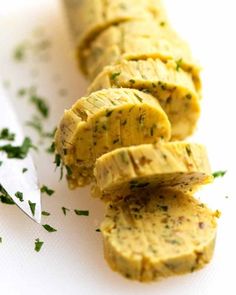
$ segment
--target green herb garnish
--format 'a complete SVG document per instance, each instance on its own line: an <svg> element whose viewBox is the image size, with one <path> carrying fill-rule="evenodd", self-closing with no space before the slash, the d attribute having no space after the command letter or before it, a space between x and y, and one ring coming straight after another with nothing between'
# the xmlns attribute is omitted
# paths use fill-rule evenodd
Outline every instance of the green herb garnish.
<svg viewBox="0 0 236 295"><path fill-rule="evenodd" d="M98 228L94 231L99 232L100 232L102 231Z"/></svg>
<svg viewBox="0 0 236 295"><path fill-rule="evenodd" d="M45 225L42 225L46 231L51 232L49 233L53 232L56 232L57 230L49 225L47 224L43 224Z"/></svg>
<svg viewBox="0 0 236 295"><path fill-rule="evenodd" d="M0 201L4 204L11 205L15 205L15 202L13 200L6 191L0 183Z"/></svg>
<svg viewBox="0 0 236 295"><path fill-rule="evenodd" d="M0 161L0 168L2 166L3 162L4 161Z"/></svg>
<svg viewBox="0 0 236 295"><path fill-rule="evenodd" d="M21 97L26 95L27 91L28 90L24 88L20 88L17 93L17 95Z"/></svg>
<svg viewBox="0 0 236 295"><path fill-rule="evenodd" d="M116 73L112 73L111 76L111 80L115 80L121 73L122 72L118 72Z"/></svg>
<svg viewBox="0 0 236 295"><path fill-rule="evenodd" d="M44 118L47 118L49 114L49 108L47 104L44 99L40 97L36 94L32 94L30 99L32 103L36 106L37 110L39 111Z"/></svg>
<svg viewBox="0 0 236 295"><path fill-rule="evenodd" d="M23 193L18 191L18 192L15 193L16 198L20 200L20 202L23 202L24 201L23 197Z"/></svg>
<svg viewBox="0 0 236 295"><path fill-rule="evenodd" d="M38 252L40 251L44 243L44 242L39 240L39 238L35 240L35 251Z"/></svg>
<svg viewBox="0 0 236 295"><path fill-rule="evenodd" d="M176 61L176 71L179 71L182 65L183 60L181 57L180 59Z"/></svg>
<svg viewBox="0 0 236 295"><path fill-rule="evenodd" d="M40 190L41 190L41 193L45 193L50 196L54 194L55 192L55 191L49 188L45 185L43 185Z"/></svg>
<svg viewBox="0 0 236 295"><path fill-rule="evenodd" d="M33 216L35 215L35 213L36 203L34 203L29 200L28 203Z"/></svg>
<svg viewBox="0 0 236 295"><path fill-rule="evenodd" d="M45 216L50 216L50 213L46 211L42 211L42 215Z"/></svg>
<svg viewBox="0 0 236 295"><path fill-rule="evenodd" d="M15 139L15 134L10 132L8 128L3 128L0 132L0 140L14 141Z"/></svg>
<svg viewBox="0 0 236 295"><path fill-rule="evenodd" d="M74 211L76 215L83 216L89 216L89 211L87 210L81 210L75 209Z"/></svg>
<svg viewBox="0 0 236 295"><path fill-rule="evenodd" d="M212 174L214 178L223 177L224 177L227 172L228 171L217 171Z"/></svg>
<svg viewBox="0 0 236 295"><path fill-rule="evenodd" d="M22 173L25 173L29 170L27 168L23 168L22 171Z"/></svg>
<svg viewBox="0 0 236 295"><path fill-rule="evenodd" d="M17 61L21 61L25 59L26 52L26 48L25 44L19 44L15 49L13 53L13 58Z"/></svg>
<svg viewBox="0 0 236 295"><path fill-rule="evenodd" d="M35 147L32 143L30 138L26 137L23 142L21 146L14 146L10 144L4 145L5 146L0 146L0 151L2 151L6 153L8 158L11 159L13 158L18 159L24 159L27 155L31 147L35 149Z"/></svg>
<svg viewBox="0 0 236 295"><path fill-rule="evenodd" d="M70 211L71 210L65 207L62 207L63 214L66 216L68 214L66 213Z"/></svg>
<svg viewBox="0 0 236 295"><path fill-rule="evenodd" d="M55 153L55 142L52 142L51 146L49 148L48 147L46 151L51 154Z"/></svg>

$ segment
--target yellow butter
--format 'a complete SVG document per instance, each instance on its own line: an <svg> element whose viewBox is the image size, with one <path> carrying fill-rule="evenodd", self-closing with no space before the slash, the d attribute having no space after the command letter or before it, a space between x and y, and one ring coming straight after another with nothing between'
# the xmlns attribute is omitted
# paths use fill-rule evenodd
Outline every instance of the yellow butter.
<svg viewBox="0 0 236 295"><path fill-rule="evenodd" d="M123 61L118 65L107 67L104 70L94 81L88 89L88 93L107 88L118 87L137 89L148 92L149 93L156 97L167 114L171 123L172 131L172 139L177 140L181 140L191 135L194 131L200 115L200 103L199 96L196 91L190 74L180 69L176 70L176 64L171 61L165 63L158 59L155 60L149 59L148 60L132 61Z"/></svg>
<svg viewBox="0 0 236 295"><path fill-rule="evenodd" d="M70 187L83 186L91 182L93 175L94 164L97 158L104 154L117 148L145 143L154 143L160 141L168 141L170 138L170 124L166 114L162 109L157 100L150 95L137 90L127 89L116 89L107 89L92 93L90 96L79 99L70 110L65 112L56 134L56 149L62 159L64 164L70 169L71 173L68 177Z"/></svg>
<svg viewBox="0 0 236 295"><path fill-rule="evenodd" d="M217 226L215 214L204 205L191 196L181 192L165 191L153 191L148 194L138 195L133 195L118 203L112 202L108 204L105 219L101 226L101 231L104 242L104 249L105 257L111 268L129 279L145 282L155 281L170 276L190 273L203 267L210 262L213 255L216 235Z"/></svg>

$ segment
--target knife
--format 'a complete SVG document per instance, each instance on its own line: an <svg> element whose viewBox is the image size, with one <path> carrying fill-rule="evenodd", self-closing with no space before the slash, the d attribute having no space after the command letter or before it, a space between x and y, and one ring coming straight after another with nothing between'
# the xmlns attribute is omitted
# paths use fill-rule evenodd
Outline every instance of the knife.
<svg viewBox="0 0 236 295"><path fill-rule="evenodd" d="M0 159L1 163L0 170L0 185L13 200L18 207L31 218L39 224L41 221L41 193L39 188L37 174L31 155L29 154L23 159L9 159L5 152L0 151ZM0 86L0 131L4 128L8 128L11 132L15 134L15 140L9 144L16 146L21 146L24 140L24 136L13 108L3 89ZM10 142L0 141L0 147ZM18 192L22 193L21 198L14 196Z"/></svg>

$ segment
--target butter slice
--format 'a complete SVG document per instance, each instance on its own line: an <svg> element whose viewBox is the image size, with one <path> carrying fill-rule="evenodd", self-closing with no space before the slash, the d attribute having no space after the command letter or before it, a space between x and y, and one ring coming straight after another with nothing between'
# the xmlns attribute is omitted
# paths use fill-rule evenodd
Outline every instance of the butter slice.
<svg viewBox="0 0 236 295"><path fill-rule="evenodd" d="M156 99L149 95L137 90L127 89L116 89L112 88L99 91L78 100L71 109L66 111L62 119L56 134L56 149L61 157L63 162L69 169L71 173L68 176L69 185L72 189L78 186L83 186L90 183L93 177L93 170L96 159L102 155L117 148L145 143L153 143L161 141L169 141L171 131L170 124L167 116Z"/></svg>
<svg viewBox="0 0 236 295"><path fill-rule="evenodd" d="M210 183L213 179L206 149L203 145L183 142L176 142L164 143L156 144L145 144L137 146L128 147L117 149L100 157L96 162L94 173L97 182L93 188L93 195L106 201L121 199L136 191L144 190L151 190L155 188L165 187L186 192L192 192L202 185Z"/></svg>

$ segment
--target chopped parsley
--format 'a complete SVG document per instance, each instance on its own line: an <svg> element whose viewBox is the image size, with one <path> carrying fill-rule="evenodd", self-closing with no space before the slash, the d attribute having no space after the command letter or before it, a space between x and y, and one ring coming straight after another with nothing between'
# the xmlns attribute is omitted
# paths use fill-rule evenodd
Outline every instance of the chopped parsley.
<svg viewBox="0 0 236 295"><path fill-rule="evenodd" d="M15 193L16 198L20 200L20 202L23 202L24 201L23 197L23 193L18 191L18 192Z"/></svg>
<svg viewBox="0 0 236 295"><path fill-rule="evenodd" d="M75 209L74 211L76 215L83 216L89 216L89 211L87 210L81 210Z"/></svg>
<svg viewBox="0 0 236 295"><path fill-rule="evenodd" d="M6 153L8 158L11 159L13 158L18 159L24 159L27 155L30 149L31 148L32 148L36 149L32 142L30 138L26 137L23 142L21 146L14 146L10 144L5 145L1 146L0 147L0 151L2 151Z"/></svg>
<svg viewBox="0 0 236 295"><path fill-rule="evenodd" d="M224 177L227 172L228 171L217 171L212 174L214 178L223 177Z"/></svg>
<svg viewBox="0 0 236 295"><path fill-rule="evenodd" d="M44 99L40 97L35 93L31 95L30 100L36 107L37 109L44 118L48 118L49 112L49 108L47 104Z"/></svg>
<svg viewBox="0 0 236 295"><path fill-rule="evenodd" d="M21 97L26 95L27 93L27 89L25 88L20 88L17 93L17 95Z"/></svg>
<svg viewBox="0 0 236 295"><path fill-rule="evenodd" d="M46 231L50 232L50 233L58 231L56 229L47 224L43 224L45 225L42 225Z"/></svg>
<svg viewBox="0 0 236 295"><path fill-rule="evenodd" d="M54 194L55 192L55 191L49 188L45 185L43 185L40 190L41 190L41 193L45 193L50 196Z"/></svg>
<svg viewBox="0 0 236 295"><path fill-rule="evenodd" d="M68 214L66 213L70 211L71 210L65 207L62 207L63 214L66 216Z"/></svg>
<svg viewBox="0 0 236 295"><path fill-rule="evenodd" d="M25 59L26 55L26 47L24 43L18 45L17 46L14 50L13 54L13 58L17 61L23 61Z"/></svg>
<svg viewBox="0 0 236 295"><path fill-rule="evenodd" d="M42 211L42 215L45 216L50 216L50 213L46 211Z"/></svg>
<svg viewBox="0 0 236 295"><path fill-rule="evenodd" d="M6 191L0 183L0 201L4 204L11 205L15 205L15 202L13 200Z"/></svg>
<svg viewBox="0 0 236 295"><path fill-rule="evenodd" d="M138 94L134 93L134 94L139 101L142 102L143 102L143 100Z"/></svg>
<svg viewBox="0 0 236 295"><path fill-rule="evenodd" d="M4 161L0 161L0 168L2 166L3 162Z"/></svg>
<svg viewBox="0 0 236 295"><path fill-rule="evenodd" d="M51 154L53 154L55 151L55 142L52 142L52 143L49 148L46 149L46 153L47 152Z"/></svg>
<svg viewBox="0 0 236 295"><path fill-rule="evenodd" d="M10 132L8 128L3 128L0 132L0 140L14 141L15 139L15 134Z"/></svg>
<svg viewBox="0 0 236 295"><path fill-rule="evenodd" d="M115 72L117 73L112 73L111 76L111 80L115 80L121 73L122 72Z"/></svg>
<svg viewBox="0 0 236 295"><path fill-rule="evenodd" d="M164 27L166 24L163 20L161 23L160 21L160 26Z"/></svg>
<svg viewBox="0 0 236 295"><path fill-rule="evenodd" d="M25 173L29 170L27 168L23 168L22 171L22 173Z"/></svg>
<svg viewBox="0 0 236 295"><path fill-rule="evenodd" d="M38 237L35 241L35 250L36 252L40 252L41 249L44 243L44 242L39 240L39 239Z"/></svg>
<svg viewBox="0 0 236 295"><path fill-rule="evenodd" d="M34 203L29 200L28 203L33 216L35 215L35 213L36 203Z"/></svg>
<svg viewBox="0 0 236 295"><path fill-rule="evenodd" d="M179 71L182 65L183 60L181 57L180 59L176 61L176 71Z"/></svg>

